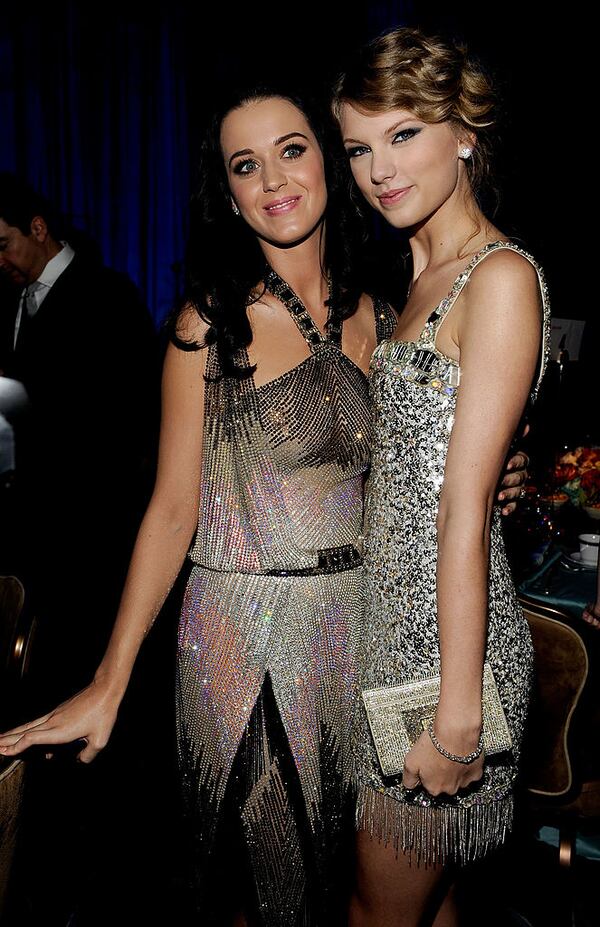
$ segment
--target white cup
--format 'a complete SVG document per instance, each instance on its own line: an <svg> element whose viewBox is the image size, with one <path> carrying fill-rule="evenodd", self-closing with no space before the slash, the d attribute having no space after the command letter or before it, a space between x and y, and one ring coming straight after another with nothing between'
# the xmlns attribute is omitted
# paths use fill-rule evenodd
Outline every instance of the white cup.
<svg viewBox="0 0 600 927"><path fill-rule="evenodd" d="M585 533L578 536L581 559L589 563L598 563L599 554L600 534Z"/></svg>

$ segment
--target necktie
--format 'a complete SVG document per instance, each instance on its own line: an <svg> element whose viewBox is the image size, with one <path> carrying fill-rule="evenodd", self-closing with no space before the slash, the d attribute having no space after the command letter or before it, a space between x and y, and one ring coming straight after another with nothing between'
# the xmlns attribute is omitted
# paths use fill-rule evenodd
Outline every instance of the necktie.
<svg viewBox="0 0 600 927"><path fill-rule="evenodd" d="M36 281L28 286L23 295L21 316L18 330L16 346L21 348L26 338L26 334L31 320L38 310L38 306L35 294L44 285Z"/></svg>

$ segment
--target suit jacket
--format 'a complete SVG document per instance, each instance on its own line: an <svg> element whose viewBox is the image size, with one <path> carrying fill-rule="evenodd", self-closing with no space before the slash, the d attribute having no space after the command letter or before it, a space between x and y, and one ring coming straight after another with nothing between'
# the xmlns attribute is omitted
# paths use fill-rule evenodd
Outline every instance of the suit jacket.
<svg viewBox="0 0 600 927"><path fill-rule="evenodd" d="M13 354L14 326L19 303L20 289L0 274L0 371L6 372L7 366L11 365Z"/></svg>
<svg viewBox="0 0 600 927"><path fill-rule="evenodd" d="M133 283L125 276L77 254L62 273L29 323L7 368L7 373L23 382L30 398L32 411L26 426L17 435L17 480L21 490L27 545L35 556L79 568L83 560L105 562L128 550L146 496L158 410L158 370L157 341L149 313Z"/></svg>

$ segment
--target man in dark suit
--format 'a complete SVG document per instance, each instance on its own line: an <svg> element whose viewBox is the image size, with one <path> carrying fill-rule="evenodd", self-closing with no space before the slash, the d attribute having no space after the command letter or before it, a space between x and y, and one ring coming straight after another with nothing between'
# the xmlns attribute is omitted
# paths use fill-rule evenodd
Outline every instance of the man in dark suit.
<svg viewBox="0 0 600 927"><path fill-rule="evenodd" d="M131 548L148 489L154 421L157 411L157 348L151 318L131 280L73 249L60 235L60 228L49 205L13 175L1 174L0 179L0 272L21 275L25 285L21 292L13 333L13 354L5 363L5 374L23 382L31 404L29 420L16 436L16 476L23 521L21 543L24 578L36 600L40 631L54 657L42 653L47 670L42 700L52 704L89 680L110 631Z"/></svg>
<svg viewBox="0 0 600 927"><path fill-rule="evenodd" d="M23 717L31 718L49 710L91 681L112 628L135 534L151 488L158 407L158 349L152 321L133 283L106 266L65 237L50 205L12 174L0 174L0 272L21 283L8 352L3 351L6 375L23 382L31 405L27 420L16 432L16 486L19 518L19 575L24 581L28 606L38 619ZM65 925L73 910L79 909L77 924L107 923L103 902L111 908L111 923L120 923L108 884L117 892L118 869L125 871L125 845L135 857L135 800L139 770L132 759L139 746L122 719L105 758L89 767L60 760L31 762L25 803L21 879L35 890L27 898L29 922ZM152 712L154 694L145 693ZM98 882L106 886L99 899ZM25 917L21 906L18 923Z"/></svg>

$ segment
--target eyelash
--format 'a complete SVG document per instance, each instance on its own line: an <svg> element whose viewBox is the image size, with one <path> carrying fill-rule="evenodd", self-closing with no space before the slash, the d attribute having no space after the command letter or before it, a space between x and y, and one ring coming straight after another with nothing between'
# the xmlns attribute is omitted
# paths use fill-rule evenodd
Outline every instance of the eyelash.
<svg viewBox="0 0 600 927"><path fill-rule="evenodd" d="M392 141L392 145L401 144L415 137L421 130L420 128L407 128L400 131L393 136ZM347 154L350 159L361 156L364 153L369 150L368 146L357 146L347 149Z"/></svg>
<svg viewBox="0 0 600 927"><path fill-rule="evenodd" d="M291 160L295 160L301 157L307 149L306 146L300 143L292 143L285 146L282 153L282 157ZM257 164L257 162L252 159L248 159L236 163L233 169L234 173L241 176L246 176L255 172L243 169L248 165ZM286 158L289 152L290 156Z"/></svg>
<svg viewBox="0 0 600 927"><path fill-rule="evenodd" d="M419 128L407 128L402 130L395 134L392 140L392 144L401 143L409 140L417 135L422 130ZM405 138L399 138L402 136L408 136Z"/></svg>

